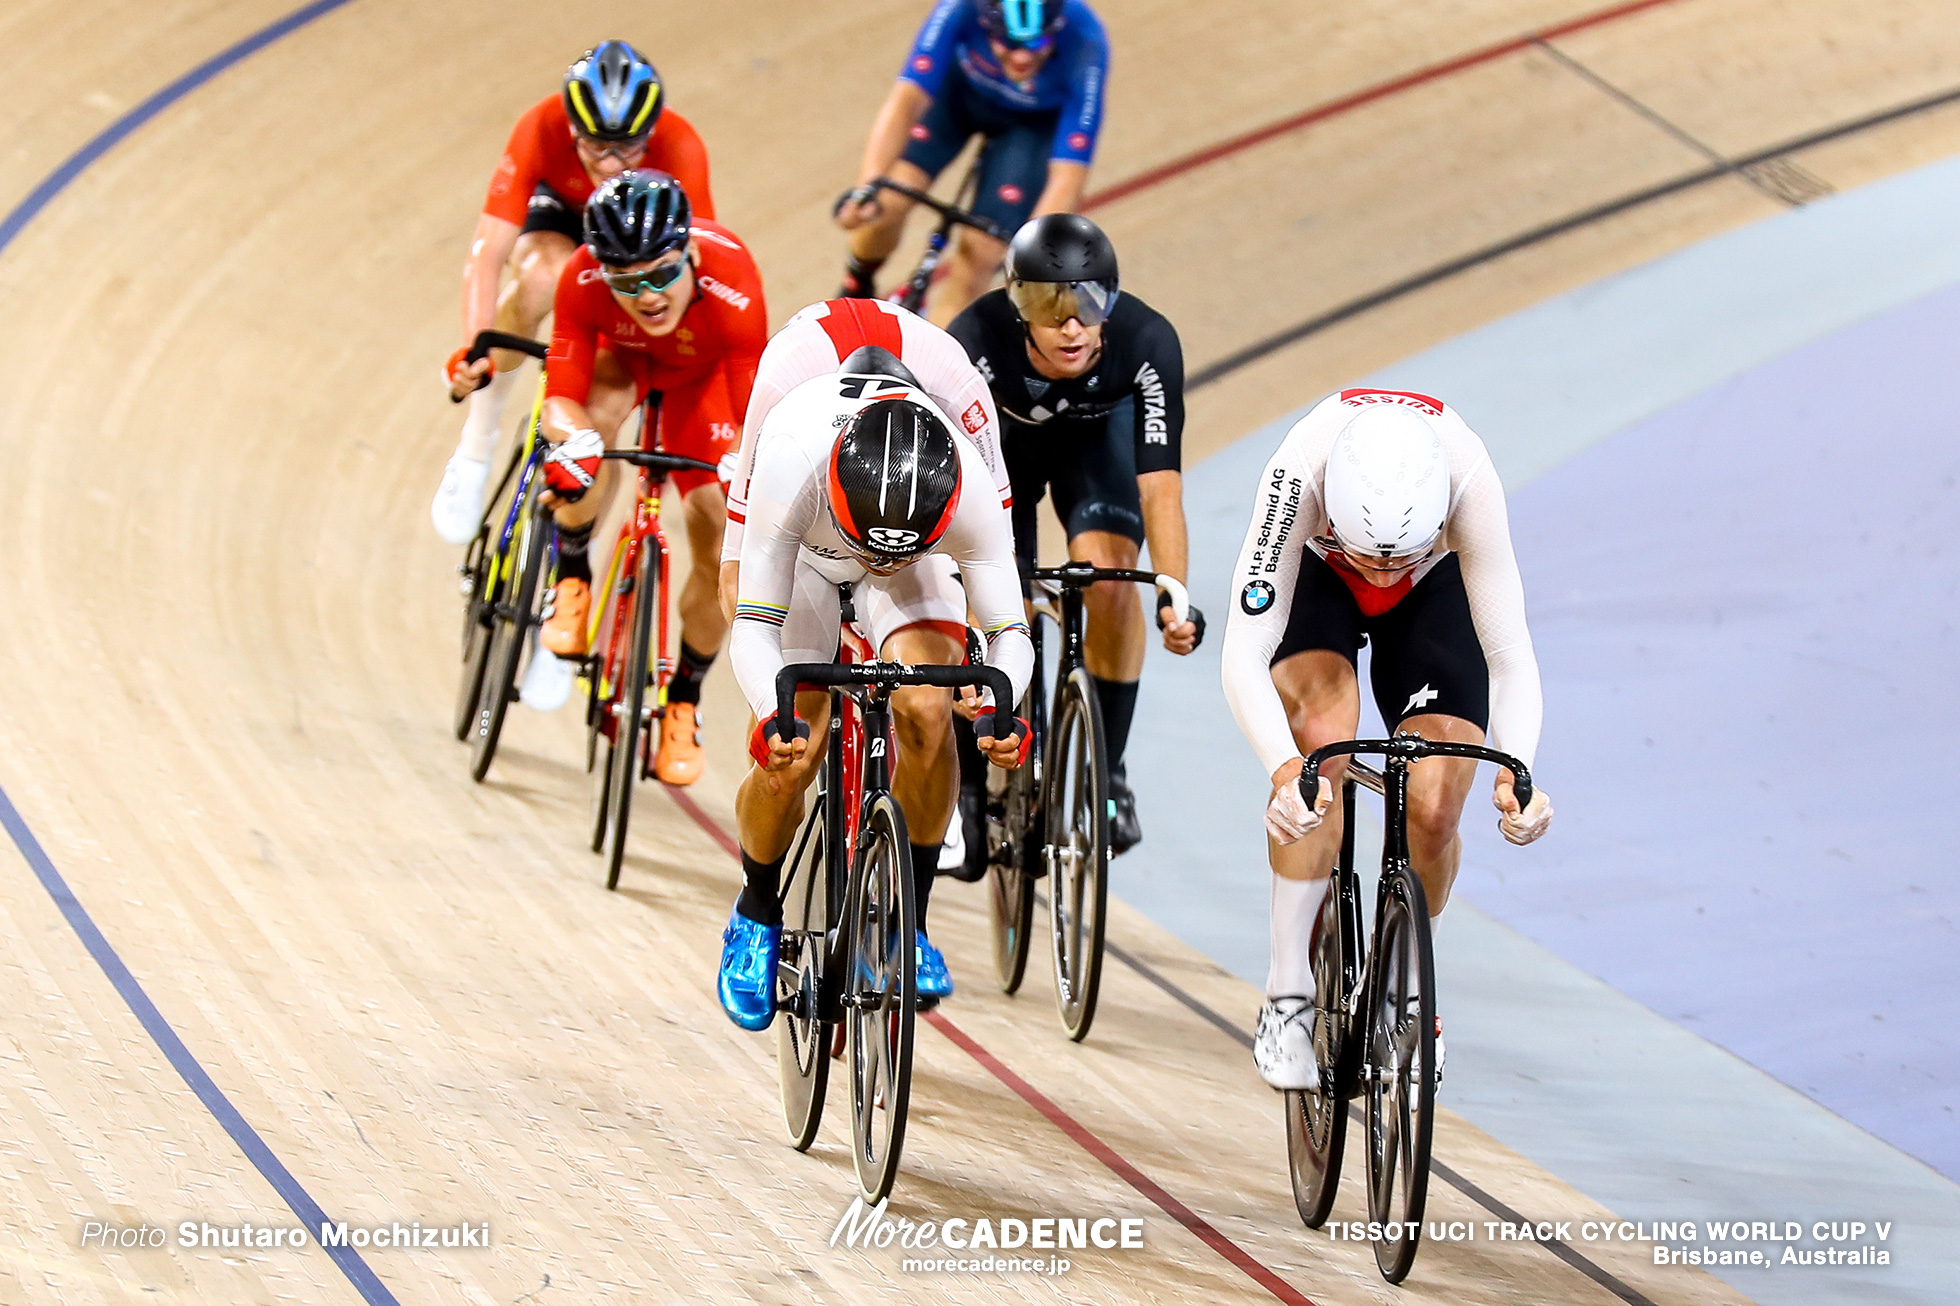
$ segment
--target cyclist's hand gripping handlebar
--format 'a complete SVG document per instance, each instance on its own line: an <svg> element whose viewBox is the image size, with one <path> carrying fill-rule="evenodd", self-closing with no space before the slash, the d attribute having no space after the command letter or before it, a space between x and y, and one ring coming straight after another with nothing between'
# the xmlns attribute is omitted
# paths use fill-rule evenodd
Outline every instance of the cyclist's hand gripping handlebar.
<svg viewBox="0 0 1960 1306"><path fill-rule="evenodd" d="M478 333L471 345L461 352L460 358L452 357L451 366L445 373L452 371L457 364L473 364L488 357L492 349L506 349L522 353L543 361L549 351L548 346L542 342L526 337L494 330L485 330ZM495 371L494 364L477 381L474 389L481 389L488 385ZM464 396L451 393L452 402L461 403Z"/></svg>
<svg viewBox="0 0 1960 1306"><path fill-rule="evenodd" d="M1307 757L1298 782L1301 794L1310 804L1318 791L1319 771L1325 761L1334 756L1367 753L1413 761L1430 756L1456 756L1491 762L1511 772L1513 788L1520 810L1529 808L1534 794L1533 782L1525 763L1511 755L1481 746L1425 739L1414 735L1401 735L1389 740L1351 740L1327 745L1313 751Z"/></svg>

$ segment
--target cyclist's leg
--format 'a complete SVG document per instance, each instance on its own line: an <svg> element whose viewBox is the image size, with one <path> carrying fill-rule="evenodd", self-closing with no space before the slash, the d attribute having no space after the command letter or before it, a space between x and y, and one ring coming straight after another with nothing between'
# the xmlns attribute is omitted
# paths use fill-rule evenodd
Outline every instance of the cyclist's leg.
<svg viewBox="0 0 1960 1306"><path fill-rule="evenodd" d="M1358 724L1360 699L1355 662L1363 642L1362 618L1352 597L1330 567L1310 553L1303 558L1286 629L1273 661L1272 676L1287 710L1296 746L1303 756L1318 746L1354 737ZM1343 818L1339 802L1329 806L1320 827L1295 843L1283 846L1269 838L1269 858L1273 869L1272 964L1268 979L1268 997L1312 993L1311 933L1340 844ZM1336 758L1322 772L1337 794L1346 770L1346 758Z"/></svg>
<svg viewBox="0 0 1960 1306"><path fill-rule="evenodd" d="M1135 470L1133 400L1126 400L1074 447L1073 457L1054 469L1055 508L1068 533L1070 557L1102 568L1136 568L1145 534ZM1095 679L1112 770L1122 769L1147 642L1146 620L1137 585L1127 582L1102 582L1085 592L1087 623L1084 661Z"/></svg>
<svg viewBox="0 0 1960 1306"><path fill-rule="evenodd" d="M1046 185L1049 154L1055 127L1055 114L1010 115L988 106L975 106L971 116L986 136L978 160L978 187L970 210L1011 234L1028 220ZM942 269L944 274L932 292L927 316L942 327L989 288L1005 254L1005 243L970 228L960 227Z"/></svg>
<svg viewBox="0 0 1960 1306"><path fill-rule="evenodd" d="M1481 745L1488 722L1488 669L1471 617L1458 557L1449 554L1391 610L1370 623L1374 653L1371 669L1372 687L1384 721L1428 738ZM1477 769L1473 759L1429 758L1411 768L1407 828L1412 866L1423 882L1432 918L1445 906L1459 866L1461 845L1457 826Z"/></svg>

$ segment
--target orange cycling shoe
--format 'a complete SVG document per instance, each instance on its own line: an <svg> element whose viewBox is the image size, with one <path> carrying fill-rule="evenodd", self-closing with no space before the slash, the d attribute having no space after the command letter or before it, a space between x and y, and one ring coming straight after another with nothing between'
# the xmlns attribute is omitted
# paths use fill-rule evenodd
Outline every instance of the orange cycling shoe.
<svg viewBox="0 0 1960 1306"><path fill-rule="evenodd" d="M656 777L664 783L680 786L690 785L700 778L704 768L704 754L700 739L698 705L685 702L670 702L665 709L660 741L654 768Z"/></svg>
<svg viewBox="0 0 1960 1306"><path fill-rule="evenodd" d="M543 648L560 658L582 658L589 650L587 624L590 606L590 587L586 581L572 576L558 581L550 597L551 611L540 627L539 642Z"/></svg>

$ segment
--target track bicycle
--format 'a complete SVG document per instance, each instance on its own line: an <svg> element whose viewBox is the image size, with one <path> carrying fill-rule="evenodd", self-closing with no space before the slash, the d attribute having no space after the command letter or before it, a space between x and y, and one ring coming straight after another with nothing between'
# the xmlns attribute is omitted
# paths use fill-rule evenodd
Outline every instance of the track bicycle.
<svg viewBox="0 0 1960 1306"><path fill-rule="evenodd" d="M847 1031L854 1168L863 1202L874 1206L890 1194L898 1169L908 1112L916 1011L914 871L903 814L890 790L893 741L889 701L892 689L912 685L956 687L978 683L992 690L996 705L1007 702L1012 690L1004 673L991 667L917 666L869 660L870 649L848 628L855 619L851 585L840 586L842 621L848 631L837 663L792 664L776 677L777 722L792 722L798 688L829 690L830 715L815 795L786 859L782 889L784 920L777 971L777 1049L782 1105L792 1147L809 1149L820 1127L834 1031L840 1023ZM1012 723L1000 708L992 728Z"/></svg>
<svg viewBox="0 0 1960 1306"><path fill-rule="evenodd" d="M1320 1228L1331 1211L1339 1181L1350 1099L1366 1094L1368 1221L1382 1229L1373 1246L1379 1271L1390 1284L1403 1281L1418 1249L1429 1173L1436 1084L1434 966L1430 920L1424 888L1410 866L1406 826L1409 766L1424 757L1449 756L1489 761L1512 772L1519 806L1528 806L1534 793L1530 775L1519 759L1489 748L1401 734L1386 740L1352 740L1326 745L1309 754L1298 782L1309 807L1317 802L1320 767L1333 756L1351 756L1341 788L1343 824L1340 850L1312 937L1314 978L1313 1041L1320 1082L1316 1089L1284 1093L1289 1166L1297 1210L1308 1228ZM1372 935L1364 956L1354 852L1356 787L1367 787L1384 798L1383 856ZM1381 754L1379 770L1354 755Z"/></svg>
<svg viewBox="0 0 1960 1306"><path fill-rule="evenodd" d="M669 550L660 519L662 486L668 473L689 469L715 472L713 464L652 449L658 429L659 396L655 392L641 406L641 449L606 451L603 458L628 463L638 469L638 490L629 516L622 522L603 583L597 590L588 620L588 647L594 650L579 667L587 686L586 771L596 772L591 849L607 856L607 888L617 889L626 845L632 797L636 782L651 775L658 742L652 722L666 718L665 690L674 670L669 641ZM596 638L609 609L613 618L603 650ZM603 741L604 766L598 766Z"/></svg>
<svg viewBox="0 0 1960 1306"><path fill-rule="evenodd" d="M966 226L1004 243L1010 242L1013 234L990 220L973 213L959 203L977 187L977 168L970 171L956 192L954 202L943 201L924 191L880 177L866 184L869 190L887 190L910 199L936 212L942 220L928 236L925 252L919 264L907 281L887 296L889 300L913 312L921 312L930 285L949 246L955 226Z"/></svg>
<svg viewBox="0 0 1960 1306"><path fill-rule="evenodd" d="M537 499L542 486L541 467L549 446L540 432L545 381L541 372L524 439L516 442L497 486L487 499L482 522L458 569L465 605L462 633L462 667L452 724L457 738L471 743L471 777L481 783L493 762L508 706L514 698L522 659L543 616L542 580L554 534ZM474 363L494 348L509 349L543 360L549 351L543 342L488 329L478 334L465 358Z"/></svg>
<svg viewBox="0 0 1960 1306"><path fill-rule="evenodd" d="M1095 685L1085 663L1084 589L1102 581L1155 584L1170 596L1173 622L1186 621L1190 605L1185 587L1173 577L1132 569L1104 569L1075 562L1032 572L1031 630L1036 665L1019 713L1032 727L1031 764L1012 772L989 769L986 826L990 915L997 973L1004 993L1016 993L1024 977L1032 928L1036 879L1049 878L1050 934L1057 1010L1072 1041L1085 1039L1095 1016L1103 958L1108 890L1110 763ZM1052 693L1043 686L1043 661L1049 626L1058 632L1059 648Z"/></svg>

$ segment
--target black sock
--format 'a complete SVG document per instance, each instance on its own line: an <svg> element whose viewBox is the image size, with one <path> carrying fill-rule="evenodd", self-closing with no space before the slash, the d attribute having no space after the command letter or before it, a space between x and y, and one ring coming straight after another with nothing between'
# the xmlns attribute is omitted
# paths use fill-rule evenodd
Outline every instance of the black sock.
<svg viewBox="0 0 1960 1306"><path fill-rule="evenodd" d="M667 691L667 701L677 703L699 704L702 681L716 660L716 653L702 654L697 652L682 639L680 657Z"/></svg>
<svg viewBox="0 0 1960 1306"><path fill-rule="evenodd" d="M784 858L780 857L769 863L758 862L745 851L742 855L744 886L736 905L738 911L750 920L764 924L779 925L783 919L779 896L779 880Z"/></svg>
<svg viewBox="0 0 1960 1306"><path fill-rule="evenodd" d="M846 297L875 297L875 274L884 263L884 259L861 259L854 255L847 257L844 288Z"/></svg>
<svg viewBox="0 0 1960 1306"><path fill-rule="evenodd" d="M560 579L578 579L590 584L592 579L588 556L588 550L595 522L574 529L560 525L556 529L558 545L558 575Z"/></svg>
<svg viewBox="0 0 1960 1306"><path fill-rule="evenodd" d="M936 873L941 846L937 843L925 845L915 843L910 845L914 876L915 928L924 933L927 909Z"/></svg>
<svg viewBox="0 0 1960 1306"><path fill-rule="evenodd" d="M1093 677L1101 712L1106 744L1110 751L1110 769L1117 772L1122 766L1135 710L1139 685L1137 681L1111 681Z"/></svg>

